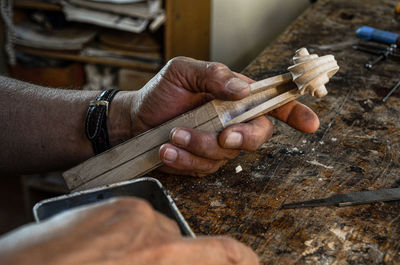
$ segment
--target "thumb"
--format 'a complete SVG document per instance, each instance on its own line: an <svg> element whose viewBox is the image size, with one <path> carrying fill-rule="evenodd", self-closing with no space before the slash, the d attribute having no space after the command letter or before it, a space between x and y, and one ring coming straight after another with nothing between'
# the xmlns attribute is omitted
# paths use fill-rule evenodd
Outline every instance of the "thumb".
<svg viewBox="0 0 400 265"><path fill-rule="evenodd" d="M192 92L199 93L204 92L212 94L216 98L224 100L237 100L246 97L250 92L250 86L244 77L233 72L225 65L221 63L201 61L186 57L178 57L169 61L163 76L168 78L170 80L178 80L183 87Z"/></svg>

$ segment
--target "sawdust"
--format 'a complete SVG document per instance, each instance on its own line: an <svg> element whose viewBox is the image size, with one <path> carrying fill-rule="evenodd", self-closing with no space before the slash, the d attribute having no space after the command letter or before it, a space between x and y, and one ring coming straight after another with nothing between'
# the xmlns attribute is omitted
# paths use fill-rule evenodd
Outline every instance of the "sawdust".
<svg viewBox="0 0 400 265"><path fill-rule="evenodd" d="M333 169L333 168L332 166L328 166L321 163L314 159L315 160L309 161L305 161L308 163L314 165L323 167L327 169Z"/></svg>

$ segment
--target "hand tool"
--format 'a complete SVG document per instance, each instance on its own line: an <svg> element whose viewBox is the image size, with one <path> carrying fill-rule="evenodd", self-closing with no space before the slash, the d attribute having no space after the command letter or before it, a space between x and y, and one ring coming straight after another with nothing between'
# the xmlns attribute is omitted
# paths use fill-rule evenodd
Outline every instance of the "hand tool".
<svg viewBox="0 0 400 265"><path fill-rule="evenodd" d="M389 92L383 99L383 100L381 101L386 102L391 95L398 89L399 86L400 88L400 79L393 87Z"/></svg>
<svg viewBox="0 0 400 265"><path fill-rule="evenodd" d="M384 44L380 44L371 42L363 41L361 41L351 47L355 48L354 49L372 54L376 55L380 55L382 51L384 51L388 49L388 45ZM392 51L394 54L396 50L397 52L397 45L395 46L390 46L392 49ZM395 54L398 56L399 56L397 53Z"/></svg>
<svg viewBox="0 0 400 265"><path fill-rule="evenodd" d="M365 64L366 69L371 69L373 65L392 56L395 57L400 58L400 54L397 49L397 45L395 44L390 45L389 47L385 45L380 45L369 43L361 42L356 45L352 45L354 49L373 54L378 55L378 57L377 57Z"/></svg>
<svg viewBox="0 0 400 265"><path fill-rule="evenodd" d="M229 101L213 100L193 110L183 114L161 125L131 139L105 152L86 161L63 173L63 176L70 190L76 191L114 183L143 175L162 165L159 153L160 146L168 142L171 130L175 127L183 126L207 132L219 132L224 128L230 125L251 120L291 101L306 93L320 97L326 96L327 92L325 85L333 75L337 72L339 68L333 55L319 56L315 54L309 54L307 49L303 48L297 51L293 60L295 64L288 68L289 72L284 74L272 77L250 84L251 95L241 100L235 101Z"/></svg>
<svg viewBox="0 0 400 265"><path fill-rule="evenodd" d="M356 33L359 38L366 40L371 40L382 43L391 44L400 44L399 39L399 34L397 34L392 32L376 29L372 27L364 26L357 29Z"/></svg>
<svg viewBox="0 0 400 265"><path fill-rule="evenodd" d="M391 189L371 190L358 192L354 192L345 194L338 194L331 196L327 198L311 200L307 201L291 203L282 205L280 209L284 209L303 208L307 207L330 206L346 206L364 204L376 202L393 201L400 200L400 188L393 188Z"/></svg>
<svg viewBox="0 0 400 265"><path fill-rule="evenodd" d="M389 56L389 52L387 51L386 51L382 53L377 57L371 61L370 61L364 65L366 67L364 68L370 69L377 63L384 60Z"/></svg>

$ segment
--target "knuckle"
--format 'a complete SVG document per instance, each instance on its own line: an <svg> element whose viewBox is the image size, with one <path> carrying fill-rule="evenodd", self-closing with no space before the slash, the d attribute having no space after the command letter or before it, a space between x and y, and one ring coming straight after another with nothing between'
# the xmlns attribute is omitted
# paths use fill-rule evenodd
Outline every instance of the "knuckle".
<svg viewBox="0 0 400 265"><path fill-rule="evenodd" d="M175 71L173 70L178 70L182 68L189 60L190 59L188 57L180 56L173 58L168 61L160 72L163 76L164 75L167 73L170 73Z"/></svg>
<svg viewBox="0 0 400 265"><path fill-rule="evenodd" d="M214 239L209 242L212 246L213 248L218 249L218 250L225 258L228 262L227 264L239 264L242 259L242 246L235 240L231 238L227 237L221 237Z"/></svg>
<svg viewBox="0 0 400 265"><path fill-rule="evenodd" d="M179 56L175 57L169 60L166 64L166 66L167 66L170 67L168 66L174 67L174 66L182 64L182 62L183 62L187 61L188 57L182 56Z"/></svg>
<svg viewBox="0 0 400 265"><path fill-rule="evenodd" d="M228 252L236 249L237 241L231 238L227 237L222 237L218 238L218 244L219 244L221 248L222 246L224 250Z"/></svg>
<svg viewBox="0 0 400 265"><path fill-rule="evenodd" d="M140 212L140 214L149 218L154 216L155 214L153 208L149 202L145 200L136 198L122 198L124 199L119 199L118 198L119 202L118 206L131 209L130 213L136 215L137 212Z"/></svg>
<svg viewBox="0 0 400 265"><path fill-rule="evenodd" d="M189 155L187 158L186 166L189 168L196 168L197 166L196 160L193 155Z"/></svg>
<svg viewBox="0 0 400 265"><path fill-rule="evenodd" d="M225 65L221 63L215 62L211 62L207 64L207 71L210 73L214 75L218 75L218 74L226 72L226 71L230 69Z"/></svg>
<svg viewBox="0 0 400 265"><path fill-rule="evenodd" d="M204 163L203 173L211 174L216 172L219 169L220 165L219 161L211 161Z"/></svg>
<svg viewBox="0 0 400 265"><path fill-rule="evenodd" d="M156 251L156 255L159 255L158 260L161 260L166 257L171 257L182 254L182 253L191 252L190 246L189 244L185 244L182 240L177 240L169 238L165 238L163 243L158 247L158 251Z"/></svg>
<svg viewBox="0 0 400 265"><path fill-rule="evenodd" d="M194 142L196 148L201 148L203 153L208 153L206 152L210 151L210 147L212 147L216 146L216 140L214 135L205 133L201 133L203 134L199 134L198 137L197 141Z"/></svg>
<svg viewBox="0 0 400 265"><path fill-rule="evenodd" d="M223 149L219 146L218 141L218 136L215 132L214 134L210 133L206 133L197 135L195 140L191 144L191 151L202 157L216 160L219 159L233 159L238 155L240 151L232 149Z"/></svg>
<svg viewBox="0 0 400 265"><path fill-rule="evenodd" d="M150 203L144 200L137 200L135 204L136 207L142 211L148 213L153 212L153 208Z"/></svg>
<svg viewBox="0 0 400 265"><path fill-rule="evenodd" d="M206 175L211 174L212 174L218 171L220 167L221 167L228 161L226 160L219 160L215 161L211 161L205 164L205 167L203 168L201 173Z"/></svg>
<svg viewBox="0 0 400 265"><path fill-rule="evenodd" d="M247 148L248 150L253 151L257 150L260 145L259 142L260 142L258 138L256 136L252 135L251 134L247 142Z"/></svg>
<svg viewBox="0 0 400 265"><path fill-rule="evenodd" d="M226 237L222 237L221 239L220 237L220 243L223 249L223 251L226 256L227 261L230 262L227 264L238 264L242 262L244 257L243 256L243 246L237 241L231 238Z"/></svg>
<svg viewBox="0 0 400 265"><path fill-rule="evenodd" d="M163 230L165 234L170 236L173 235L181 235L180 229L177 222L161 213L157 212L155 212L156 214L156 218L158 219L158 223L160 224L159 228Z"/></svg>
<svg viewBox="0 0 400 265"><path fill-rule="evenodd" d="M150 203L142 199L130 197L119 197L117 198L113 198L109 200L109 203L107 209L111 211L111 212L118 213L118 212L123 213L129 216L136 218L138 211L140 215L145 216L148 218L152 218L155 214L154 210Z"/></svg>
<svg viewBox="0 0 400 265"><path fill-rule="evenodd" d="M266 141L267 131L262 130L258 129L254 129L250 131L248 139L248 146L249 150L253 151L256 150Z"/></svg>

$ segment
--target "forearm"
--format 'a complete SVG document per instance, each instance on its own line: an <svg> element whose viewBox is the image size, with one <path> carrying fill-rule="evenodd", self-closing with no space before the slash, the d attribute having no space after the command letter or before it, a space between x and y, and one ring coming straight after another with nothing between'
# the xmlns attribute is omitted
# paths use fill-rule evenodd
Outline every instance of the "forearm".
<svg viewBox="0 0 400 265"><path fill-rule="evenodd" d="M3 77L0 77L0 120L3 126L0 132L0 171L20 173L46 171L66 168L78 163L94 155L91 145L85 134L85 120L89 102L96 97L100 91L61 90L42 87ZM111 144L115 145L130 137L130 115L129 111L134 93L119 92L110 105L110 115L108 121L108 126Z"/></svg>

